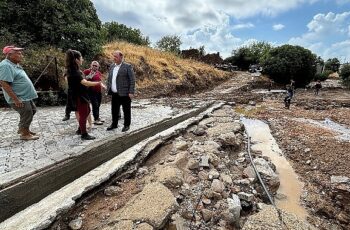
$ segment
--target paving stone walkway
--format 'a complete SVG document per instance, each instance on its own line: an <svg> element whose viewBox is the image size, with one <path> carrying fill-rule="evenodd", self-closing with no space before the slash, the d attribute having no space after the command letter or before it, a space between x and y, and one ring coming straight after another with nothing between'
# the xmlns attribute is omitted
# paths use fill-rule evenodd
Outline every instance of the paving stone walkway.
<svg viewBox="0 0 350 230"><path fill-rule="evenodd" d="M100 140L113 135L124 135L121 131L123 121L122 117L118 129L111 131L106 131L106 129L111 123L111 117L110 104L103 104L100 109L101 117L105 121L104 125L94 125L90 133L97 138L92 141L82 141L79 135L74 134L78 126L74 114L71 114L71 119L67 121L63 121L65 107L39 107L31 126L31 130L40 134L40 139L33 141L22 141L17 133L19 117L18 113L11 109L0 109L0 188L8 182L39 170L47 166L67 158L76 156L82 152L87 146L100 141ZM129 132L139 129L186 111L184 106L175 107L164 101L160 100L147 100L135 100L132 104L132 124Z"/></svg>

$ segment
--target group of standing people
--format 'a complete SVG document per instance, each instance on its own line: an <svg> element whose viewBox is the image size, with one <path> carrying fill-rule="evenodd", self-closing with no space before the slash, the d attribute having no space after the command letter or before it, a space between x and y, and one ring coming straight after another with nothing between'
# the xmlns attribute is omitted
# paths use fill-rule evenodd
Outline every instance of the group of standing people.
<svg viewBox="0 0 350 230"><path fill-rule="evenodd" d="M76 133L81 135L81 140L92 140L96 138L88 134L86 124L91 112L90 102L92 106L92 112L94 119L94 124L100 125L104 122L100 119L99 112L102 96L102 89L105 89L112 98L111 104L112 116L112 122L106 131L109 131L118 128L118 123L121 105L124 113L124 126L121 132L125 132L130 129L131 119L131 101L135 92L135 79L132 66L124 61L123 53L118 50L113 52L113 56L114 62L111 66L108 74L107 85L102 84L102 75L99 70L99 64L96 60L91 63L90 68L83 71L81 69L83 62L82 54L76 50L69 49L66 53L65 58L65 76L68 82L68 87L66 113L64 120L70 119L70 112L75 110L78 123L78 128ZM33 117L36 112L36 107L34 101L38 96L33 84L19 63L23 60L23 49L15 46L7 46L3 48L4 60L0 62L0 82L5 99L9 105L19 113L20 119L18 132L21 140L34 140L39 139L39 135L31 131L30 127Z"/></svg>

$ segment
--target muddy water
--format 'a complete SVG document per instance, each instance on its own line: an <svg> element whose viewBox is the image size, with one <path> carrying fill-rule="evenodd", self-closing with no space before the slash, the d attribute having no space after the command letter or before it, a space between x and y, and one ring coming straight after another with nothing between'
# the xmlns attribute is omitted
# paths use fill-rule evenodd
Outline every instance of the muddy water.
<svg viewBox="0 0 350 230"><path fill-rule="evenodd" d="M269 126L265 123L261 121L257 120L242 118L241 120L245 126L248 133L251 138L251 146L252 150L257 150L262 151L263 156L268 156L275 165L276 166L276 170L280 179L280 185L279 189L276 193L282 194L286 196L286 198L279 200L275 199L276 206L291 213L293 213L302 218L306 219L307 213L305 209L301 206L300 201L300 197L302 192L303 184L301 181L299 181L297 176L287 159L283 156L281 151L271 133Z"/></svg>

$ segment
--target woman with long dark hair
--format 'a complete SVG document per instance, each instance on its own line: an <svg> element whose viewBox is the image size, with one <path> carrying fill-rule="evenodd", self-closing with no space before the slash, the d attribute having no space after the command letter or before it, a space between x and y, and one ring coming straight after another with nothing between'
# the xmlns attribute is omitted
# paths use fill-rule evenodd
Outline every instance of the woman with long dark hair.
<svg viewBox="0 0 350 230"><path fill-rule="evenodd" d="M66 73L68 80L68 87L72 95L72 101L73 107L78 113L78 117L79 127L77 131L78 134L81 134L81 140L92 140L96 138L87 133L86 124L88 116L90 112L89 99L87 87L95 86L99 85L103 88L107 88L100 82L94 82L88 81L83 77L83 73L81 72L80 67L83 61L83 57L79 51L69 49L66 53Z"/></svg>

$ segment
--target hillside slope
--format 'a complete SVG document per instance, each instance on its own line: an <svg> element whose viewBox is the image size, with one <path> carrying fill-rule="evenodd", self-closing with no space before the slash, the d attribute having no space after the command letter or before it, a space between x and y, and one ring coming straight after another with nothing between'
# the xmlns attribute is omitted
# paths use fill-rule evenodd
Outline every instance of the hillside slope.
<svg viewBox="0 0 350 230"><path fill-rule="evenodd" d="M224 72L206 64L188 59L182 59L172 54L163 52L147 47L134 45L124 42L116 42L104 46L103 55L99 59L101 63L102 71L106 72L107 68L112 62L112 52L116 50L120 50L124 53L125 61L131 64L134 68L137 80L137 92L138 96L145 97L173 96L180 94L189 94L213 87L218 83L228 79L234 76L234 73Z"/></svg>

